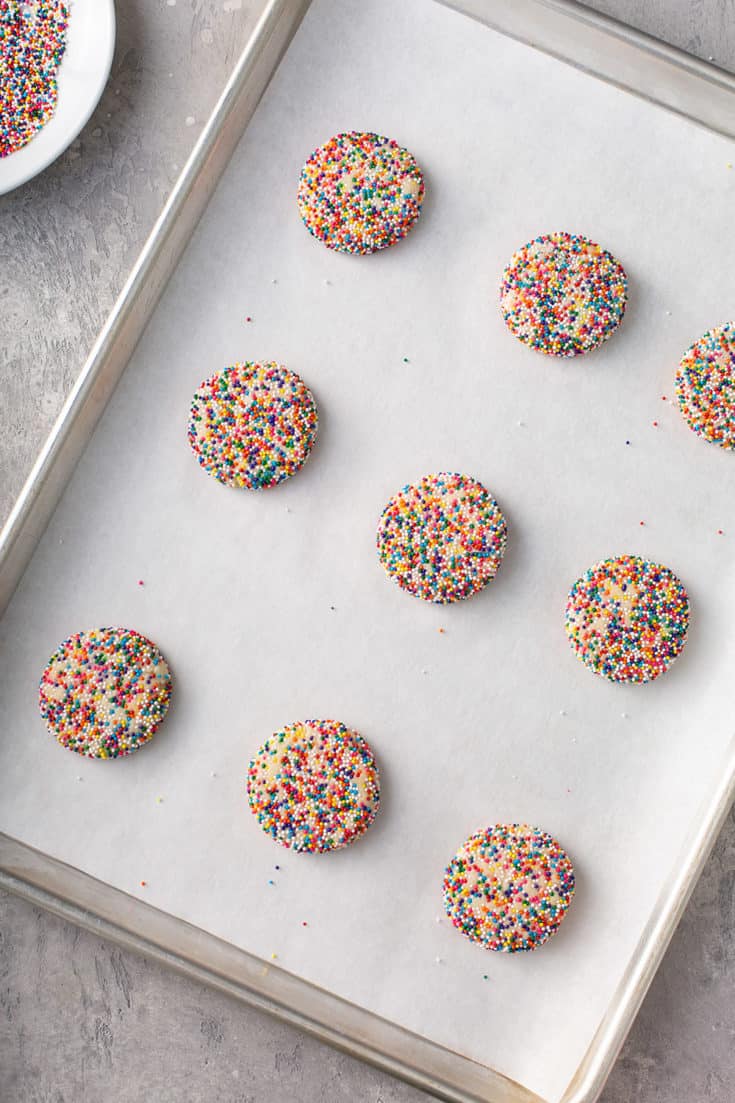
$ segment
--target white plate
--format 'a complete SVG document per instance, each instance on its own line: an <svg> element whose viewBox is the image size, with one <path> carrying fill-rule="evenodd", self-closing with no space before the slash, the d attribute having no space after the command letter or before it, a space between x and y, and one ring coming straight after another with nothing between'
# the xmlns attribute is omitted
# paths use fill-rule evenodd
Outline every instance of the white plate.
<svg viewBox="0 0 735 1103"><path fill-rule="evenodd" d="M45 127L22 149L0 160L0 195L19 187L49 166L73 141L87 122L100 99L110 72L115 40L115 21L114 0L67 0L70 13L66 50L58 74L59 93L56 111Z"/></svg>

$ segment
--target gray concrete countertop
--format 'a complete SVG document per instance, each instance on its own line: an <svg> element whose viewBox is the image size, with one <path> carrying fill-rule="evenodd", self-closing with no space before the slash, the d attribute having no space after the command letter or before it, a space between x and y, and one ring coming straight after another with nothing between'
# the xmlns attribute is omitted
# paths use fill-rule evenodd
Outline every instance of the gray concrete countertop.
<svg viewBox="0 0 735 1103"><path fill-rule="evenodd" d="M118 5L118 41L111 80L100 105L79 139L45 174L0 202L0 522L4 519L210 108L263 7L262 0L126 0ZM9 1103L303 1103L321 1099L329 1103L417 1103L430 1097L227 998L102 941L5 894L0 894L0 1100ZM735 814L731 814L603 1095L602 1103L729 1103L735 1099ZM735 72L735 0L594 0L590 5Z"/></svg>

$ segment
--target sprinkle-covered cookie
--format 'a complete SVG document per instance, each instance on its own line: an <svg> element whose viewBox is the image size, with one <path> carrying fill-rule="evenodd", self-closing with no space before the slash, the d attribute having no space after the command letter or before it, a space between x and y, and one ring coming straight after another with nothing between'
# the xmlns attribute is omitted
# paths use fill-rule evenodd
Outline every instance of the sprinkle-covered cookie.
<svg viewBox="0 0 735 1103"><path fill-rule="evenodd" d="M735 323L731 322L709 330L691 347L682 359L676 375L676 390L681 412L691 429L700 436L729 450L735 449Z"/></svg>
<svg viewBox="0 0 735 1103"><path fill-rule="evenodd" d="M316 438L318 422L315 400L310 390L297 374L274 362L234 364L204 381L194 395L191 405L188 432L189 443L201 466L213 477L225 485L256 490L274 486L296 473L307 460Z"/></svg>
<svg viewBox="0 0 735 1103"><path fill-rule="evenodd" d="M495 576L506 548L507 532L505 519L496 502L482 484L466 475L451 473L426 475L415 484L407 485L388 502L380 518L377 536L378 556L387 573L402 589L426 601L437 603L450 603L466 598L480 590Z"/></svg>
<svg viewBox="0 0 735 1103"><path fill-rule="evenodd" d="M373 821L378 809L380 794L378 770L372 750L363 738L340 722L331 720L308 720L287 727L271 736L262 746L249 766L247 784L249 805L264 831L282 845L296 851L324 852L346 846L366 831Z"/></svg>
<svg viewBox="0 0 735 1103"><path fill-rule="evenodd" d="M561 232L537 237L514 254L504 272L500 290L500 303L506 325L518 339L545 354L567 357L589 352L611 336L624 315L627 299L627 277L621 264L606 249L584 237Z"/></svg>
<svg viewBox="0 0 735 1103"><path fill-rule="evenodd" d="M512 952L533 950L548 940L558 929L566 913L575 889L575 878L571 861L559 844L548 834L528 825L511 824L492 826L471 836L456 854L444 873L444 907L453 924L467 937L493 951Z"/></svg>
<svg viewBox="0 0 735 1103"><path fill-rule="evenodd" d="M66 640L51 657L41 677L39 699L41 713L50 731L62 746L90 758L106 759L121 757L132 753L151 739L166 714L171 694L171 675L163 656L153 643L135 631L116 628L104 628L78 633Z"/></svg>
<svg viewBox="0 0 735 1103"><path fill-rule="evenodd" d="M57 72L65 51L69 12L67 5L60 0L0 0L0 159L24 147L50 119L55 111L58 93Z"/></svg>
<svg viewBox="0 0 735 1103"><path fill-rule="evenodd" d="M669 568L632 555L624 555L605 560L590 568L571 588L566 607L566 630L571 644L579 659L596 672L615 682L642 683L652 680L665 672L684 647L689 623L689 601L684 585Z"/></svg>
<svg viewBox="0 0 735 1103"><path fill-rule="evenodd" d="M328 247L346 253L369 254L394 244L406 235L419 216L424 195L424 183L422 173L412 155L394 141L374 133L350 132L336 135L315 151L306 162L300 176L297 199L301 217L309 232Z"/></svg>

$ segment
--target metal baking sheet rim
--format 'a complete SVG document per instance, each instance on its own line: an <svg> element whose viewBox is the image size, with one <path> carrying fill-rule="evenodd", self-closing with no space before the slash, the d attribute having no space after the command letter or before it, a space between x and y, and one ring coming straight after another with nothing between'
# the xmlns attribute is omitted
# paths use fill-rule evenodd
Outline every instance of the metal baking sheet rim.
<svg viewBox="0 0 735 1103"><path fill-rule="evenodd" d="M542 1103L539 1097L497 1072L409 1032L11 838L0 833L0 885L55 914L217 988L454 1103ZM0 613L5 608L125 366L270 79L310 4L310 0L270 0L163 210L48 439L0 536ZM451 7L596 76L683 115L719 133L735 138L735 77L568 0L440 0ZM735 797L735 739L720 772L720 785L698 818L610 1005L561 1103L592 1103L599 1095Z"/></svg>

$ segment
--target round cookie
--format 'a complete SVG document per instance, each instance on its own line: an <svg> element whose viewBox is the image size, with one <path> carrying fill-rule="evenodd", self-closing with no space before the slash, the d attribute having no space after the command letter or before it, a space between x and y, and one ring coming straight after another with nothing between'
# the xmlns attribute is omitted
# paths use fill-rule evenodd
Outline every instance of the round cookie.
<svg viewBox="0 0 735 1103"><path fill-rule="evenodd" d="M104 628L76 633L65 641L50 658L41 678L39 693L40 710L49 730L63 747L90 758L104 759L121 757L133 753L151 739L166 714L171 694L171 675L163 656L153 643L135 631L116 628Z"/></svg>
<svg viewBox="0 0 735 1103"><path fill-rule="evenodd" d="M308 720L287 727L271 736L263 745L249 765L247 783L249 805L263 830L283 846L301 852L325 852L347 846L366 831L376 817L380 797L379 774L372 750L363 738L340 722L332 720Z"/></svg>
<svg viewBox="0 0 735 1103"><path fill-rule="evenodd" d="M514 254L504 272L500 290L500 303L506 325L517 338L542 353L562 357L568 357L589 352L611 336L624 315L627 299L627 278L623 267L609 252L585 237L561 232L537 237Z"/></svg>
<svg viewBox="0 0 735 1103"><path fill-rule="evenodd" d="M676 377L676 391L681 412L691 429L700 436L729 450L735 449L735 323L731 322L709 330L690 348L680 362Z"/></svg>
<svg viewBox="0 0 735 1103"><path fill-rule="evenodd" d="M412 155L394 141L378 134L353 131L336 135L313 152L301 170L297 200L302 219L309 232L329 248L345 253L368 254L393 245L407 234L419 216L424 196L424 183L422 173Z"/></svg>
<svg viewBox="0 0 735 1103"><path fill-rule="evenodd" d="M388 502L380 518L377 536L378 555L387 573L402 589L426 601L443 604L466 598L482 589L496 574L508 540L506 522L496 502L482 484L466 475L451 473L425 475L418 483L407 485Z"/></svg>
<svg viewBox="0 0 735 1103"><path fill-rule="evenodd" d="M614 682L645 683L664 673L682 650L686 641L689 619L689 602L685 588L675 574L668 568L636 556L623 555L605 560L588 569L573 585L567 601L565 624L570 643L578 658L594 671Z"/></svg>
<svg viewBox="0 0 735 1103"><path fill-rule="evenodd" d="M318 425L317 410L313 394L297 374L274 362L234 364L204 381L194 395L191 405L188 432L189 443L201 466L215 479L228 486L258 490L275 486L298 471L306 461L315 441Z"/></svg>
<svg viewBox="0 0 735 1103"><path fill-rule="evenodd" d="M444 907L454 926L470 939L493 951L513 952L534 950L548 940L558 929L566 913L575 889L573 865L566 853L550 835L528 825L493 825L471 836L459 850L446 869L444 879Z"/></svg>

